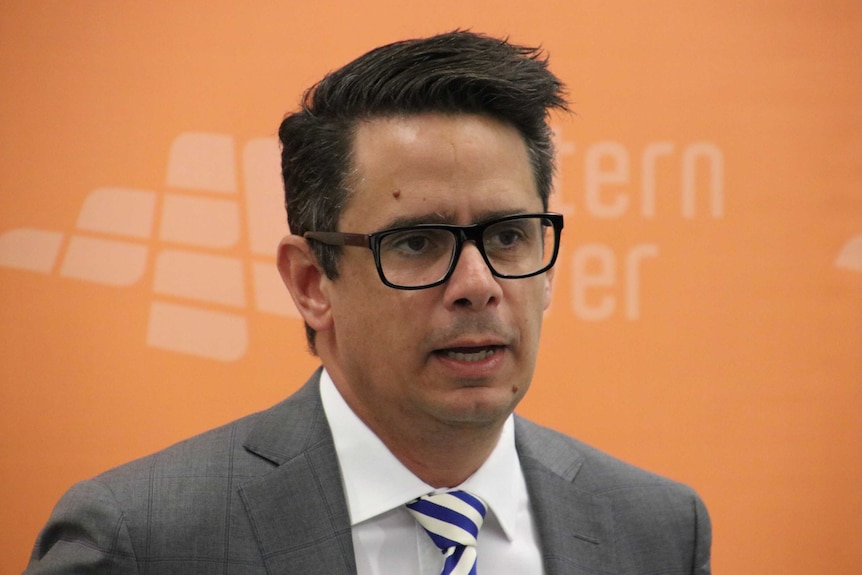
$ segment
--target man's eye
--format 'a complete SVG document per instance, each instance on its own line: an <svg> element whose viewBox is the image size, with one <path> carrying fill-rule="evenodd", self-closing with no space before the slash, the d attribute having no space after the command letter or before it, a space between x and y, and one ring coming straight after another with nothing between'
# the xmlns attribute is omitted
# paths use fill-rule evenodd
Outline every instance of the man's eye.
<svg viewBox="0 0 862 575"><path fill-rule="evenodd" d="M510 227L510 228L495 230L485 241L486 246L492 249L497 248L509 248L516 247L526 242L528 238L524 230L519 227Z"/></svg>
<svg viewBox="0 0 862 575"><path fill-rule="evenodd" d="M523 233L519 230L507 230L501 232L497 234L497 242L501 245L511 245L519 242L524 239Z"/></svg>
<svg viewBox="0 0 862 575"><path fill-rule="evenodd" d="M432 230L425 232L406 232L389 235L382 244L382 248L387 252L403 256L416 256L435 255L448 249L443 237L439 231Z"/></svg>
<svg viewBox="0 0 862 575"><path fill-rule="evenodd" d="M400 244L401 249L412 252L423 252L430 244L428 237L415 235L404 238L399 244Z"/></svg>

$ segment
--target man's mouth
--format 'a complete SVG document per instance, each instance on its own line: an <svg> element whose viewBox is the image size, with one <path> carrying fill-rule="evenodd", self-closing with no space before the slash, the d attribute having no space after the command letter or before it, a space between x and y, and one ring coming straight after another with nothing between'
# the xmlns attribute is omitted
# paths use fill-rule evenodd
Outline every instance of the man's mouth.
<svg viewBox="0 0 862 575"><path fill-rule="evenodd" d="M471 362L480 362L496 354L499 348L498 346L490 346L481 348L459 348L440 350L439 353L445 357L456 361Z"/></svg>

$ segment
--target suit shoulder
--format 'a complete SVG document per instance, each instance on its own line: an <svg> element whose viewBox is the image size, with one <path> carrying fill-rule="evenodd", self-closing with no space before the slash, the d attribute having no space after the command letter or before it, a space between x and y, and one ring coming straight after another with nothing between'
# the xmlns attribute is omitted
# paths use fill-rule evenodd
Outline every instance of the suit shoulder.
<svg viewBox="0 0 862 575"><path fill-rule="evenodd" d="M578 440L518 417L516 423L516 442L528 485L532 484L539 514L558 507L571 509L577 507L580 515L588 508L597 521L612 527L614 543L624 572L677 573L709 574L710 570L711 524L707 510L698 494L686 485L632 465ZM555 525L545 533L558 533L559 526Z"/></svg>
<svg viewBox="0 0 862 575"><path fill-rule="evenodd" d="M266 448L257 446L256 434L262 431L266 436L279 438L289 445L298 445L298 449L308 442L304 435L309 427L305 418L309 412L314 412L316 387L306 385L292 395L275 405L264 410L251 414L185 439L158 451L109 470L92 479L104 483L123 482L151 476L174 477L207 477L255 475L261 470L270 469L277 458L268 453Z"/></svg>
<svg viewBox="0 0 862 575"><path fill-rule="evenodd" d="M622 460L584 442L562 433L519 417L517 423L519 451L547 466L559 475L572 480L577 474L578 484L598 494L609 493L616 490L657 488L683 492L690 496L693 492L690 487Z"/></svg>
<svg viewBox="0 0 862 575"><path fill-rule="evenodd" d="M185 439L155 452L128 462L108 470L92 479L97 482L111 483L130 479L140 475L149 475L154 472L158 474L194 474L203 470L198 468L202 466L209 467L209 472L217 471L212 466L227 462L241 447L242 439L262 414L255 413Z"/></svg>

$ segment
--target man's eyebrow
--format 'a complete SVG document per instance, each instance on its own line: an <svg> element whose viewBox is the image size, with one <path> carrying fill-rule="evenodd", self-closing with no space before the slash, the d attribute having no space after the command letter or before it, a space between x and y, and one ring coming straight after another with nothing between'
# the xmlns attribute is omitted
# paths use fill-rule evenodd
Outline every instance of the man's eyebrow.
<svg viewBox="0 0 862 575"><path fill-rule="evenodd" d="M436 212L433 213L410 216L397 217L390 220L377 231L383 231L396 228L408 227L425 224L454 224L456 220L455 215L451 213ZM480 223L512 215L527 213L532 213L526 210L517 209L495 210L482 212L478 217L474 219L471 223Z"/></svg>
<svg viewBox="0 0 862 575"><path fill-rule="evenodd" d="M424 224L448 224L455 220L452 214L440 212L435 213L395 217L384 224L378 231L381 231L395 228L408 227Z"/></svg>

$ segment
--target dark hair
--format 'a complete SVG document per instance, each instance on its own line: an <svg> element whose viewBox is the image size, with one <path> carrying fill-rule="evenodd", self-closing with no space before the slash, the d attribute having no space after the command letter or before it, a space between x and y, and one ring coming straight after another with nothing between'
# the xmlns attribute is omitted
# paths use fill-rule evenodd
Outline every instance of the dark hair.
<svg viewBox="0 0 862 575"><path fill-rule="evenodd" d="M353 135L358 122L372 118L433 112L481 114L495 118L516 128L522 136L529 154L540 198L547 209L554 168L554 151L547 119L551 109L567 110L563 83L548 70L547 60L541 49L515 45L505 41L466 31L456 31L427 38L401 41L374 49L326 76L304 93L300 110L287 116L280 125L279 134L282 147L282 171L289 228L292 233L300 235L307 231L335 231L349 194ZM337 279L339 249L313 242L316 256L328 278ZM314 332L306 325L309 342L313 350Z"/></svg>

